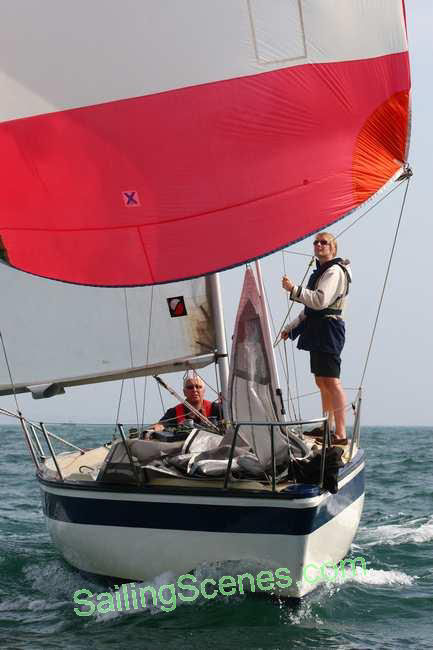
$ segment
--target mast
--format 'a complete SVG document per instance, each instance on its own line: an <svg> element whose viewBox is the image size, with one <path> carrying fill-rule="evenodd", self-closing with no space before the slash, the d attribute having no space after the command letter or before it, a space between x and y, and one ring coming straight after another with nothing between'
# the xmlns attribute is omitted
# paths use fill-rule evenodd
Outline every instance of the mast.
<svg viewBox="0 0 433 650"><path fill-rule="evenodd" d="M224 419L228 420L228 406L227 402L228 392L228 385L229 369L223 310L219 277L219 274L215 273L207 277L207 280L211 295L211 302L215 329L216 341L216 350L218 370L220 379L222 398L223 396L222 405Z"/></svg>
<svg viewBox="0 0 433 650"><path fill-rule="evenodd" d="M283 403L278 371L276 363L274 347L268 343L272 341L269 319L269 315L264 294L264 288L262 280L261 267L259 261L255 260L255 267L261 304L264 316L265 325L267 330L267 340L265 340L266 347L268 348L268 355L270 362L270 371L276 391L276 395L279 399L277 400L280 405L280 409L283 420L284 418L285 412Z"/></svg>

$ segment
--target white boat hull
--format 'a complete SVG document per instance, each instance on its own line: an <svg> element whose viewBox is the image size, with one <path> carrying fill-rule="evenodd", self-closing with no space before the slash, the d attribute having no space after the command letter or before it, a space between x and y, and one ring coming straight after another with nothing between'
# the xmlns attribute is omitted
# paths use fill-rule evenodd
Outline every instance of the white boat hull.
<svg viewBox="0 0 433 650"><path fill-rule="evenodd" d="M347 554L359 524L364 498L363 476L364 464L362 459L339 483L339 492L333 496L327 492L307 498L291 498L257 495L241 496L231 493L223 495L152 493L119 489L115 491L99 486L97 490L88 490L40 480L48 528L54 543L66 560L75 567L86 572L123 579L147 581L168 570L178 575L187 573L203 563L234 561L257 563L264 569L288 568L292 581L291 587L283 590L285 596L301 597L313 589L319 582L320 569L323 563L337 563Z"/></svg>

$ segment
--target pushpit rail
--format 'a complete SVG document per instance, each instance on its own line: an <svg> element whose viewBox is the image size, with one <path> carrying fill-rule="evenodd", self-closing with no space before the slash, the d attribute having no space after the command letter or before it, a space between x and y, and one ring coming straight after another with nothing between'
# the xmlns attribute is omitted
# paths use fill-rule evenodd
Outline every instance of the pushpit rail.
<svg viewBox="0 0 433 650"><path fill-rule="evenodd" d="M37 433L38 431L43 435L61 481L64 481L57 459L55 452L50 439L56 440L77 451L81 454L86 453L83 449L47 430L44 423L37 424L27 419L20 413L15 413L6 409L0 408L0 415L11 417L19 421L32 459L37 470L40 471L43 462L46 458Z"/></svg>
<svg viewBox="0 0 433 650"><path fill-rule="evenodd" d="M287 427L298 427L308 425L323 425L322 446L322 453L319 485L323 490L326 461L325 449L331 446L331 440L329 424L327 416L314 419L290 421L262 421L258 422L246 421L233 423L234 431L230 449L229 458L225 475L223 489L229 489L230 476L237 439L241 427L245 426L266 427L270 430L271 446L271 478L272 492L276 492L276 464L274 428L279 428L283 434ZM53 433L47 430L44 423L37 424L24 417L20 412L16 413L0 407L0 415L11 417L19 421L32 459L37 470L41 472L41 467L46 458L37 433L41 433L44 437L61 482L65 480L58 464L57 457L50 439L54 439L83 454L85 450ZM361 394L358 394L355 423L350 450L350 458L352 458L355 444L359 444L360 432L360 416ZM121 425L119 429L125 448L130 452ZM129 460L136 476L136 469L129 452L128 454ZM289 450L290 460L293 461Z"/></svg>

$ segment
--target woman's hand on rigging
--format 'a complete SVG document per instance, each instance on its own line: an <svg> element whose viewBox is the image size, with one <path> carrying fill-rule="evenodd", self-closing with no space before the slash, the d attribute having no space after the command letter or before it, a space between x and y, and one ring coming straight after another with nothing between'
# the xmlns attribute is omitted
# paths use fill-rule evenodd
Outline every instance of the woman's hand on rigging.
<svg viewBox="0 0 433 650"><path fill-rule="evenodd" d="M294 284L285 274L282 279L282 286L286 291L291 292L291 291L295 285Z"/></svg>

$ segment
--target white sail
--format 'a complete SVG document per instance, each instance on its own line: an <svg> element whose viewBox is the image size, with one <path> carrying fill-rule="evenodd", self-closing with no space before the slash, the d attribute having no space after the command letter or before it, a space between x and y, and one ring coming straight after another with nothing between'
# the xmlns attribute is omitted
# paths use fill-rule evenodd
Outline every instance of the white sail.
<svg viewBox="0 0 433 650"><path fill-rule="evenodd" d="M205 278L154 287L119 289L84 287L49 281L3 267L0 276L0 292L2 303L2 334L14 383L18 392L31 390L35 397L46 397L61 391L63 387L180 370L190 367L202 367L212 362L214 357L215 339L209 294ZM10 394L12 389L6 362L3 357L0 361L0 394Z"/></svg>

